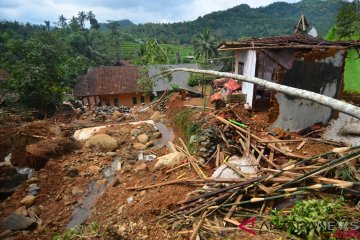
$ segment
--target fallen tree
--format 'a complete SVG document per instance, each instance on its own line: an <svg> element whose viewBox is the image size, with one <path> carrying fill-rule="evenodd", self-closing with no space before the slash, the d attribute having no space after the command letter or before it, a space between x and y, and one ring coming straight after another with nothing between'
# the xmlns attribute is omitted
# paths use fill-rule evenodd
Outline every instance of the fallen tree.
<svg viewBox="0 0 360 240"><path fill-rule="evenodd" d="M258 78L254 77L249 77L241 75L231 73L221 72L209 70L203 70L183 68L174 68L163 71L162 74L172 74L173 72L180 71L195 73L206 74L222 77L231 78L251 83L273 90L292 96L309 100L314 102L328 107L332 109L336 110L354 117L360 120L360 107L323 95L306 90L300 89L279 84Z"/></svg>

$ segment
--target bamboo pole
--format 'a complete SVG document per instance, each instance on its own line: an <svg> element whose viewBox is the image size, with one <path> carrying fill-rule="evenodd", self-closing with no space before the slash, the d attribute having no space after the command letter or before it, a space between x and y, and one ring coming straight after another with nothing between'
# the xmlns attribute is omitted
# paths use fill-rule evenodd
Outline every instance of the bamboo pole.
<svg viewBox="0 0 360 240"><path fill-rule="evenodd" d="M296 182L300 181L308 176L312 175L324 169L334 165L341 162L346 161L346 160L351 158L360 156L360 151L354 151L354 152L334 160L324 164L318 168L307 172L303 175L302 176L297 178L292 181L289 182L282 185L282 188L286 186L288 186Z"/></svg>
<svg viewBox="0 0 360 240"><path fill-rule="evenodd" d="M175 68L164 71L162 74L172 73L173 72L180 71L196 73L213 75L215 76L231 78L255 84L264 87L268 89L277 91L291 96L300 98L312 101L319 104L349 115L354 117L360 120L360 107L320 94L316 93L306 90L296 88L283 85L273 82L254 77L250 77L237 74L215 71L209 70L205 70L182 68Z"/></svg>

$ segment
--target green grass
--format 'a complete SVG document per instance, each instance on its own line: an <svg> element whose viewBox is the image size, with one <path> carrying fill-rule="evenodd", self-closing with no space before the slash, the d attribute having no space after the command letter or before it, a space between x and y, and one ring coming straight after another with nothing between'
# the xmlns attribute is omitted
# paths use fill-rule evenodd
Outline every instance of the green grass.
<svg viewBox="0 0 360 240"><path fill-rule="evenodd" d="M360 60L358 52L354 49L349 49L348 52L345 64L344 81L344 91L347 93L355 93L360 94Z"/></svg>

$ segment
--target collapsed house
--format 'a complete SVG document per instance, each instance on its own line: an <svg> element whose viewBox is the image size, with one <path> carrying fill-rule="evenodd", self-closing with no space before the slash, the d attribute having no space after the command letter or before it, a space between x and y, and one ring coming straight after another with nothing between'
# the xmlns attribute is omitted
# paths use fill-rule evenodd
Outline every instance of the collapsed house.
<svg viewBox="0 0 360 240"><path fill-rule="evenodd" d="M281 84L322 94L333 98L340 99L343 91L343 84L344 61L348 48L354 45L347 42L328 42L303 33L296 33L292 35L278 36L263 38L252 38L248 40L233 42L224 42L219 46L218 50L223 51L233 51L235 56L235 73L251 77L255 77ZM326 123L337 113L329 108L308 100L293 97L282 93L269 90L251 83L242 82L242 93L246 94L246 104L254 111L269 111L270 117L272 124L271 128L282 128L287 131L298 131L319 122Z"/></svg>

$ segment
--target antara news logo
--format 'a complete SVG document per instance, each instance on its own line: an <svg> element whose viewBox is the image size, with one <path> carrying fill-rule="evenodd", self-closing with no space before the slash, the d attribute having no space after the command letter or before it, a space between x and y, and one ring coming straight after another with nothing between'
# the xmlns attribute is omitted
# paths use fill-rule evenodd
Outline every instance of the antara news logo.
<svg viewBox="0 0 360 240"><path fill-rule="evenodd" d="M358 239L360 236L360 227L359 222L339 221L338 222L332 221L327 221L323 222L319 222L315 225L317 229L321 229L324 234L324 237L330 237L334 238L335 237L339 239ZM268 230L275 229L274 225L266 221L260 222L260 227L256 233L255 228L255 222L256 218L253 217L239 224L238 227L239 229L252 235L256 235L264 231L264 232ZM307 224L311 225L311 228L315 226L311 223L304 223L304 227Z"/></svg>

